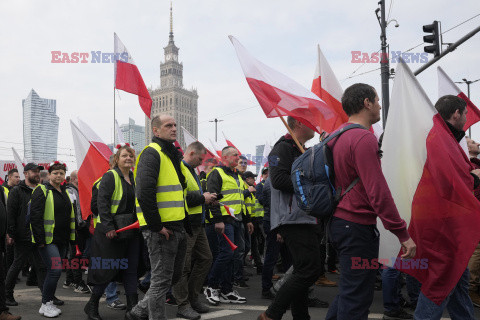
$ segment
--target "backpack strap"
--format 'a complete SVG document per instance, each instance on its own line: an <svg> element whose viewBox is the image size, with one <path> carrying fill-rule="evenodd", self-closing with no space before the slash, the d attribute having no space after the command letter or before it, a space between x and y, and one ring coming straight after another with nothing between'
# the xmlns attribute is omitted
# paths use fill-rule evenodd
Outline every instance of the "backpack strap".
<svg viewBox="0 0 480 320"><path fill-rule="evenodd" d="M365 127L359 124L351 124L347 126L330 135L322 142L326 144L334 138L338 137L345 132L351 129L353 129L358 128L365 129ZM343 195L341 192L341 188L338 189L335 195L335 200L337 203L358 183L359 179L359 177L358 177L354 179L343 193Z"/></svg>

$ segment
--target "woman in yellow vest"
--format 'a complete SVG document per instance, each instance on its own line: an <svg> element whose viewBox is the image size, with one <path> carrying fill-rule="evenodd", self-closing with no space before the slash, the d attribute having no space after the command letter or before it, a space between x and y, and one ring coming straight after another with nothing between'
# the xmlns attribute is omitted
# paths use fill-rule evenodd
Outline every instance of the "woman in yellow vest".
<svg viewBox="0 0 480 320"><path fill-rule="evenodd" d="M117 146L118 151L114 155L113 169L105 173L102 177L98 191L97 203L98 215L92 243L92 251L88 275L88 283L94 285L90 299L83 310L90 320L101 320L98 310L99 301L109 283L117 280L121 275L127 298L127 309L131 309L138 301L137 288L137 270L140 248L140 239L138 229L116 233L116 230L132 224L137 220L135 212L135 186L132 169L135 162L135 151L127 144Z"/></svg>
<svg viewBox="0 0 480 320"><path fill-rule="evenodd" d="M60 315L62 311L53 304L54 297L58 281L61 275L62 267L62 259L66 258L66 254L69 242L75 240L75 220L73 207L68 192L63 184L67 168L65 164L58 161L51 163L48 169L49 175L49 182L44 185L38 185L32 193L30 208L30 221L32 233L32 242L36 244L47 270L42 292L42 303L39 313L44 316L50 318Z"/></svg>

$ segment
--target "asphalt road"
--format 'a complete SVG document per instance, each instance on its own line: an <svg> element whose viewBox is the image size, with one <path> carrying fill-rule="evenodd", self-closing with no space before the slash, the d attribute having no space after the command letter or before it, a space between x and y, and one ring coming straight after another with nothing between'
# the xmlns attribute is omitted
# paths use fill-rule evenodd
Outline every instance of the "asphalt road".
<svg viewBox="0 0 480 320"><path fill-rule="evenodd" d="M202 319L210 319L255 320L259 314L266 309L270 301L261 298L261 293L260 276L254 275L248 282L251 288L245 289L237 289L239 293L247 298L247 303L242 305L229 305L222 304L217 307L213 307L210 313L202 315ZM10 311L14 314L23 316L21 318L27 320L34 319L46 319L38 314L38 310L41 304L41 294L37 287L27 287L25 284L26 278L22 277L20 282L16 285L15 298L20 305L15 307L10 307ZM83 311L83 307L89 298L89 294L81 294L73 292L73 289L66 289L62 288L62 284L65 278L65 274L62 274L56 294L57 297L65 301L65 305L60 307L62 314L57 319L87 319ZM382 297L382 291L376 291L373 304L371 306L369 319L382 319L383 314ZM100 302L100 314L104 320L124 318L124 311L111 310L107 307L104 298ZM336 295L338 288L315 287L316 296L330 303ZM310 308L311 319L324 319L328 309ZM167 305L167 313L168 319L176 319L176 307ZM283 319L292 320L291 315L288 310ZM338 280L338 276L328 274L329 280ZM475 315L480 318L480 308L475 308ZM124 291L123 286L119 284L118 289L123 293ZM125 298L122 293L120 299L125 303ZM448 319L448 313L446 312L443 317ZM254 269L247 268L248 271L254 272Z"/></svg>

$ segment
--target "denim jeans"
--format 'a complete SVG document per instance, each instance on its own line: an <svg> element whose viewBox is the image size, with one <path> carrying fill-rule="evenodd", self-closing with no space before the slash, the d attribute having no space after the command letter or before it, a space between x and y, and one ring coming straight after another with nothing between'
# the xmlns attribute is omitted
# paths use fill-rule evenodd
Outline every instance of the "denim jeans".
<svg viewBox="0 0 480 320"><path fill-rule="evenodd" d="M114 281L113 281L109 283L105 290L106 298L106 303L109 304L117 300L118 300L117 287L117 283Z"/></svg>
<svg viewBox="0 0 480 320"><path fill-rule="evenodd" d="M223 235L217 235L218 247L218 253L217 257L214 262L210 271L208 279L208 286L214 288L220 288L223 293L229 293L233 291L232 278L234 262L234 253L225 239ZM230 240L235 239L234 226L228 223L225 223L224 233Z"/></svg>
<svg viewBox="0 0 480 320"><path fill-rule="evenodd" d="M151 265L151 282L150 287L144 298L130 311L139 317L143 317L148 316L150 320L166 320L165 305L166 295L172 285L175 285L180 279L183 272L187 243L185 230L178 231L174 230L167 241L166 237L158 232L153 232L149 230L143 230L143 235L147 245L149 253Z"/></svg>
<svg viewBox="0 0 480 320"><path fill-rule="evenodd" d="M233 258L234 260L234 271L233 277L235 281L240 281L244 279L243 267L244 263L245 256L246 240L250 241L250 237L245 236L246 232L244 227L243 222L236 221L233 223L234 233L234 237L230 239L237 245L237 249L234 252Z"/></svg>
<svg viewBox="0 0 480 320"><path fill-rule="evenodd" d="M420 294L414 316L414 320L433 320L441 318L445 308L447 309L452 320L474 320L474 307L468 293L469 281L469 270L467 268L462 275L456 286L443 302L439 306L430 300L422 293Z"/></svg>
<svg viewBox="0 0 480 320"><path fill-rule="evenodd" d="M407 274L406 277L406 282L407 292L411 303L415 305L417 304L420 291L421 287L421 285L419 281L413 277Z"/></svg>
<svg viewBox="0 0 480 320"><path fill-rule="evenodd" d="M388 267L382 270L382 283L383 303L385 311L389 312L398 310L401 308L400 303L400 297L399 295L400 285L399 281L400 273L401 272L396 269Z"/></svg>
<svg viewBox="0 0 480 320"><path fill-rule="evenodd" d="M43 285L42 298L42 303L46 303L53 300L55 293L58 281L61 275L62 271L61 267L56 268L52 268L54 265L54 261L58 261L66 257L68 243L61 244L57 244L51 243L38 248L41 257L45 265L47 270L45 280Z"/></svg>
<svg viewBox="0 0 480 320"><path fill-rule="evenodd" d="M327 313L326 320L349 320L353 319L364 320L368 319L369 308L372 303L374 295L374 288L377 270L373 268L358 268L353 265L354 260L359 259L362 261L368 260L369 264L374 259L378 259L379 243L379 233L375 225L362 225L338 218L333 217L330 226L330 236L331 242L336 249L339 257L340 272L339 294L336 296Z"/></svg>
<svg viewBox="0 0 480 320"><path fill-rule="evenodd" d="M266 249L263 269L262 272L262 291L267 291L273 286L272 279L273 274L275 265L278 259L279 254L280 250L280 244L277 240L277 231L270 231L270 221L264 221L264 229L266 233Z"/></svg>

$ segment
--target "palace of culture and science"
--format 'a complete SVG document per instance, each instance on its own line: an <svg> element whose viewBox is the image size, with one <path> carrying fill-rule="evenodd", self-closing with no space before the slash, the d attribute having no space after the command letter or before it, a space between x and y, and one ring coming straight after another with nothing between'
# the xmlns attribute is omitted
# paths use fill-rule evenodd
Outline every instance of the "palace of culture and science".
<svg viewBox="0 0 480 320"><path fill-rule="evenodd" d="M184 151L186 147L181 126L185 127L193 136L198 137L198 95L196 89L188 90L183 87L183 64L178 61L178 55L179 49L174 42L173 29L172 8L170 8L170 29L168 45L164 49L164 62L160 62L160 77L161 83L160 88L153 90L149 90L153 103L152 102L151 118L158 114L168 114L175 118L177 125L177 140ZM150 121L146 116L145 123L145 133L146 145L150 144L152 137L152 131Z"/></svg>

